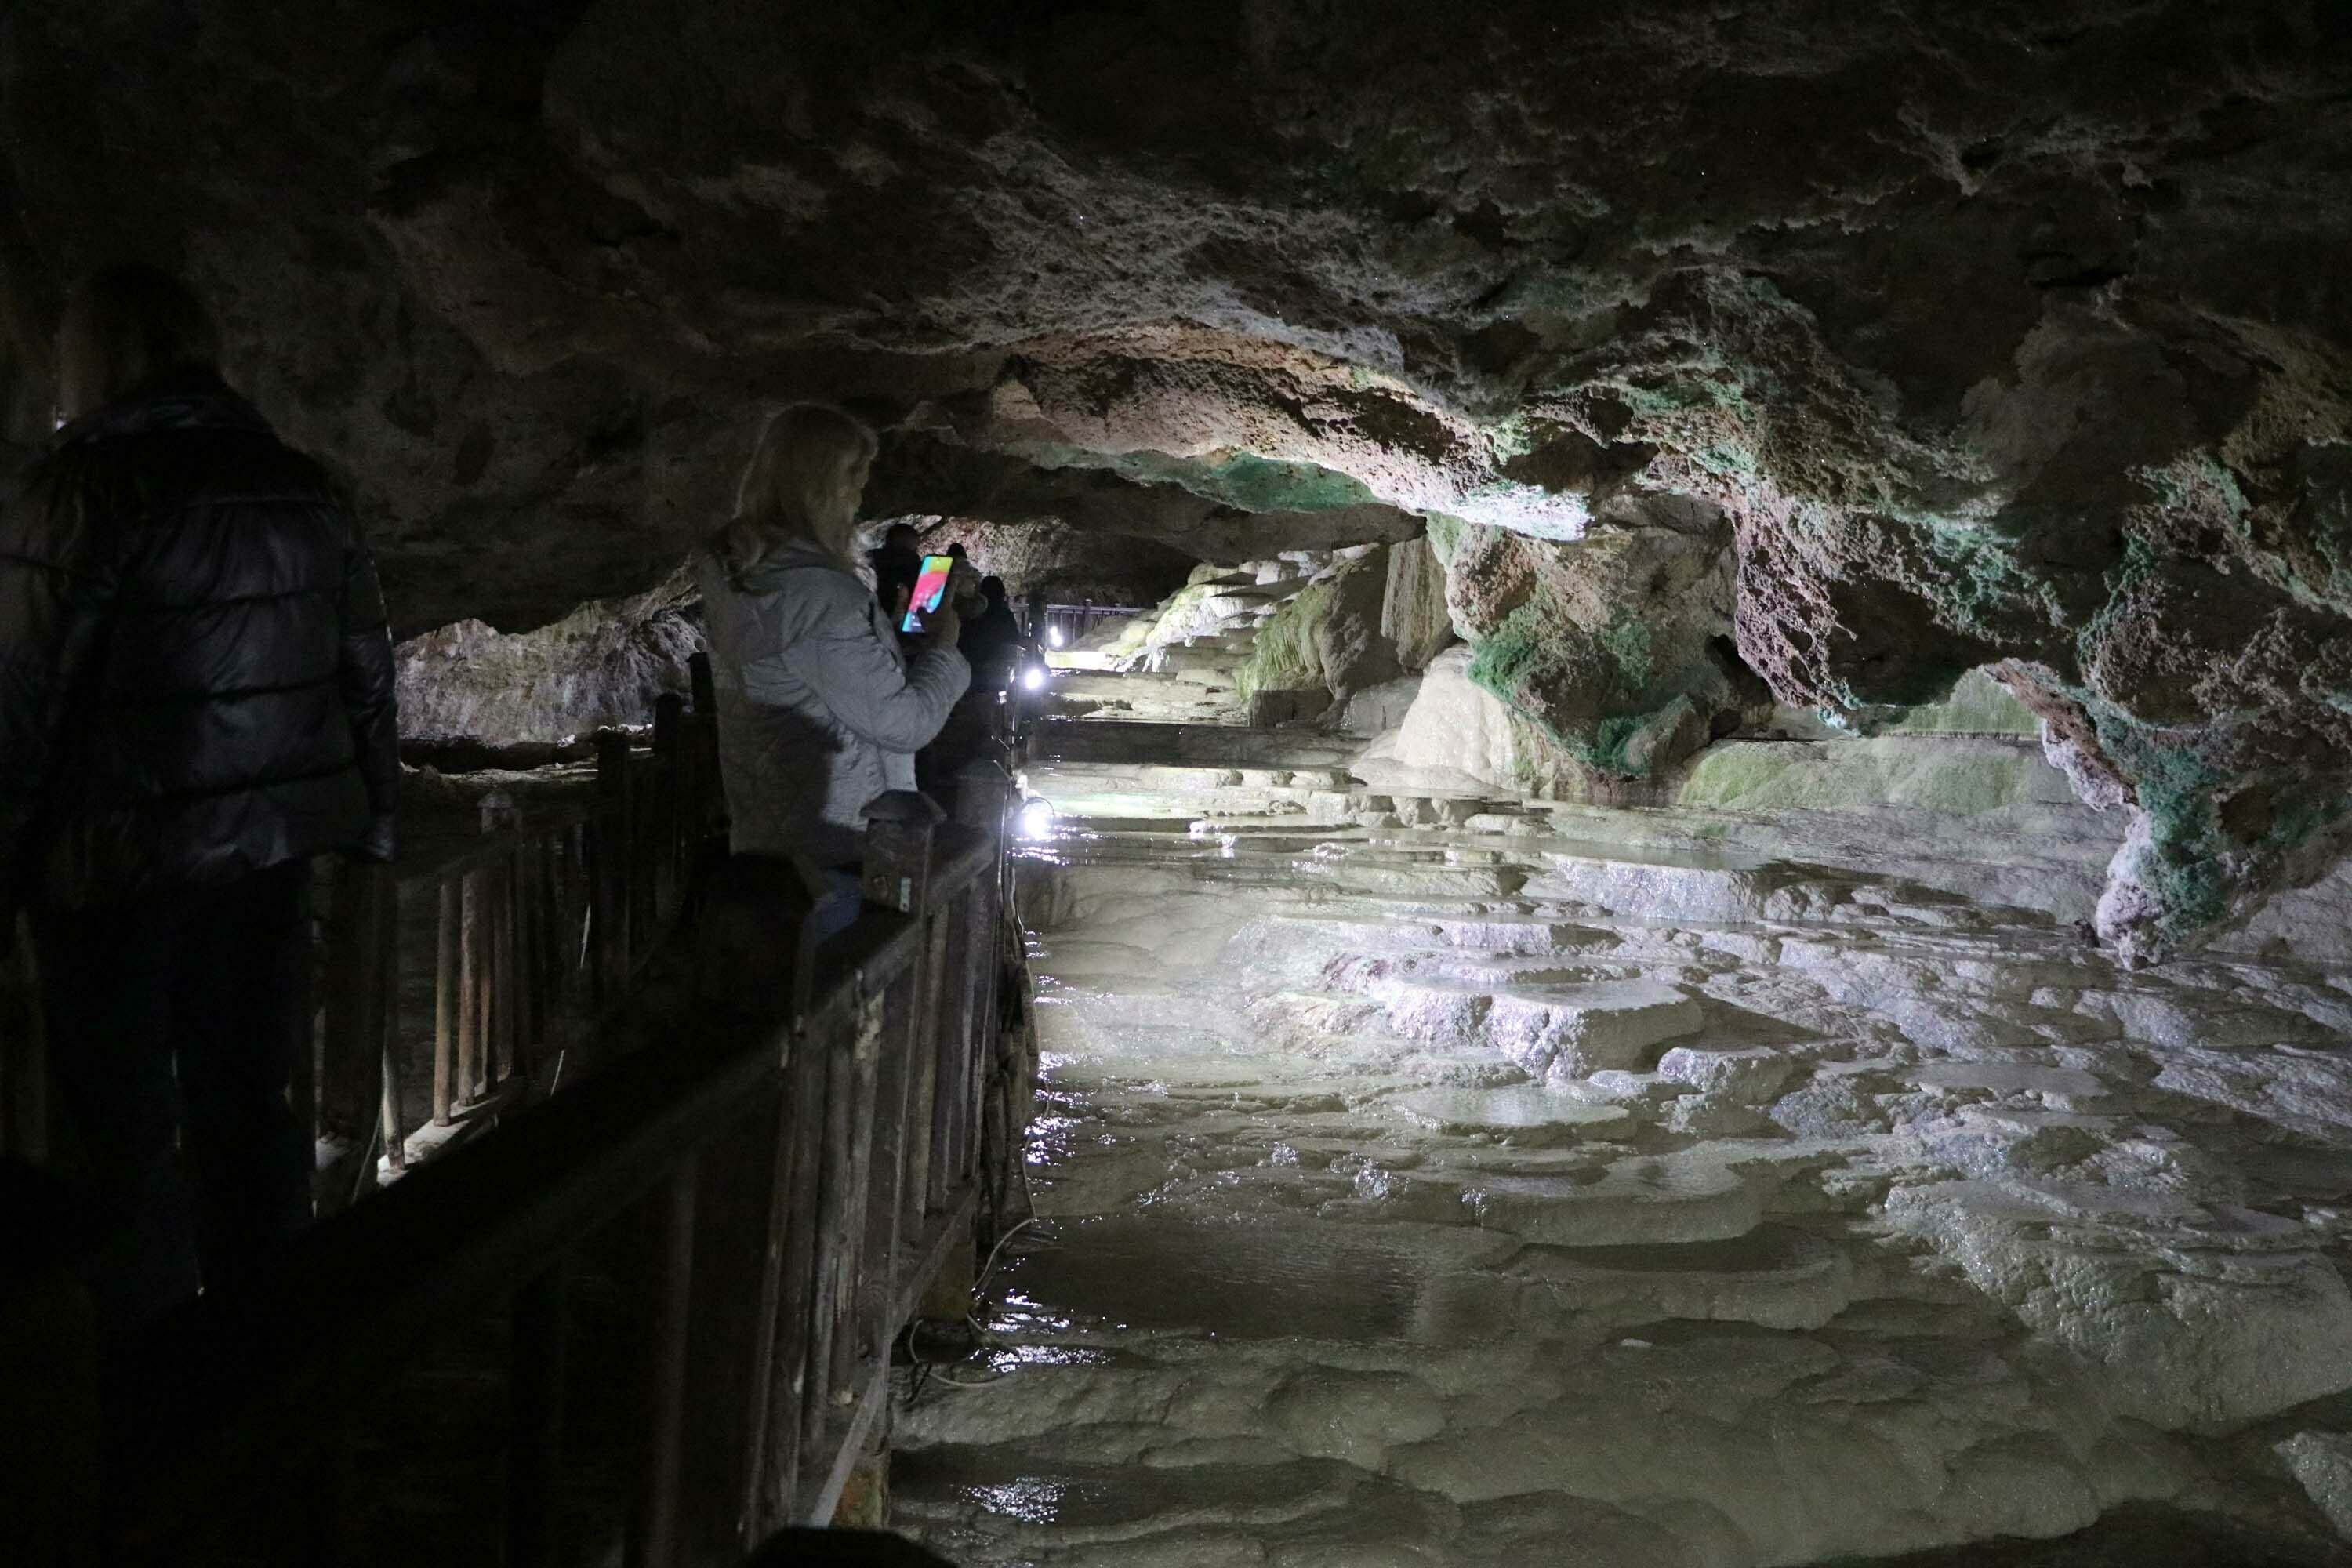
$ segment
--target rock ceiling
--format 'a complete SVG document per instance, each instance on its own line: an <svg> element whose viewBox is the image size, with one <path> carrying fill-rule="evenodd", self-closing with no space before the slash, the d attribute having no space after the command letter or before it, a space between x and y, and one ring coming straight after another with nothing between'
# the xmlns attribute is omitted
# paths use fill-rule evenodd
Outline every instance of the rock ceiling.
<svg viewBox="0 0 2352 1568"><path fill-rule="evenodd" d="M75 268L130 251L185 263L224 306L236 374L293 438L337 462L363 500L405 621L527 624L654 582L721 509L758 407L793 395L841 398L890 426L875 499L895 510L1065 522L1221 555L1445 530L1491 562L1497 531L1547 559L1494 574L1504 597L1457 592L1456 621L1473 639L1524 639L1522 707L1545 710L1546 650L1580 634L1540 587L1588 540L1671 534L1723 552L1738 657L1783 700L1869 718L1989 663L2041 714L2080 789L2135 814L2101 923L2128 951L2156 952L2332 861L2343 837L2352 713L2352 9L2323 0L2222 5L2123 0L1426 5L1425 0L784 6L756 0L516 3L20 0L0 37L14 437L37 434L45 322Z"/></svg>

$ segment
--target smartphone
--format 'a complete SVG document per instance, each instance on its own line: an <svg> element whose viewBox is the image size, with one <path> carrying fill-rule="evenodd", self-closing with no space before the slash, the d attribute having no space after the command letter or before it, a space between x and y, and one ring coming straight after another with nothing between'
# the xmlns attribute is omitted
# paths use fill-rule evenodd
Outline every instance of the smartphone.
<svg viewBox="0 0 2352 1568"><path fill-rule="evenodd" d="M921 630L921 618L937 610L943 597L953 564L953 558L946 554L925 555L902 626L903 632L913 633Z"/></svg>

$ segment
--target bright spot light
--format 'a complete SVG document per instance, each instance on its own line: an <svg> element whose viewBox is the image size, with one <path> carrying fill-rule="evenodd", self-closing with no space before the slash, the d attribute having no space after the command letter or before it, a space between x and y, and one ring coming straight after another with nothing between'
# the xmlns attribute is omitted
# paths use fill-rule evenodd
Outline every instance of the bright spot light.
<svg viewBox="0 0 2352 1568"><path fill-rule="evenodd" d="M1024 689L1034 692L1042 689L1045 683L1045 675L1042 667L1031 666L1023 672L1022 684Z"/></svg>
<svg viewBox="0 0 2352 1568"><path fill-rule="evenodd" d="M1032 840L1044 839L1051 837L1055 827L1055 812L1049 801L1034 796L1024 804L1019 812L1018 831L1022 837Z"/></svg>
<svg viewBox="0 0 2352 1568"><path fill-rule="evenodd" d="M1049 646L1057 649L1065 646L1065 635L1061 627L1056 626L1048 627L1047 637Z"/></svg>

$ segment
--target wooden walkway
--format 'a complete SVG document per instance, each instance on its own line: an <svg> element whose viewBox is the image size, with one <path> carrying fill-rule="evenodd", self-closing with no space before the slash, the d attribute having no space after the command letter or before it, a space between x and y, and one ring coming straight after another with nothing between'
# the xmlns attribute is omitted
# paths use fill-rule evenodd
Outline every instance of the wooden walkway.
<svg viewBox="0 0 2352 1568"><path fill-rule="evenodd" d="M852 927L819 946L796 914L808 901L790 867L714 857L690 719L647 759L609 747L594 803L358 889L338 910L315 1104L361 1147L378 1116L411 1154L414 1106L463 1121L466 1101L509 1097L495 1132L409 1163L402 1178L313 1227L267 1289L197 1300L89 1378L100 1393L96 1445L79 1456L60 1429L62 1471L92 1478L82 1525L120 1563L682 1563L735 1562L775 1529L830 1522L854 1468L886 1436L892 1346L932 1288L959 1317L979 1247L1006 1225L1034 1072L1022 948L1004 883L1008 771L988 760L960 773L952 820L911 795L869 836L869 901ZM564 1009L596 1021L559 1094L539 1092ZM430 931L430 969L406 959Z"/></svg>

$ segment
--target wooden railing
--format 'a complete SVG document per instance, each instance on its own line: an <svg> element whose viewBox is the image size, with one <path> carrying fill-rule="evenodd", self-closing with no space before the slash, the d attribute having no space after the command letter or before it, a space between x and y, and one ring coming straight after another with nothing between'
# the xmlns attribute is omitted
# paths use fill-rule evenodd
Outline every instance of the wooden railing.
<svg viewBox="0 0 2352 1568"><path fill-rule="evenodd" d="M339 864L327 881L325 970L315 1048L298 1055L290 1092L321 1150L334 1152L314 1184L319 1214L334 1214L376 1183L378 1152L394 1177L479 1122L551 1086L556 1041L620 994L678 910L698 848L723 820L711 703L698 664L698 707L690 713L674 694L657 700L649 752L615 730L597 734L594 798L511 824L487 824L478 842L396 866ZM17 932L0 930L0 1152L40 1162L48 1154L51 1107L28 953L15 952ZM407 1105L429 1103L424 1127L410 1125Z"/></svg>
<svg viewBox="0 0 2352 1568"><path fill-rule="evenodd" d="M471 1111L499 1110L551 1087L552 1036L620 995L680 906L696 855L723 817L710 699L703 692L692 714L674 694L657 700L650 754L634 752L625 732L597 734L595 798L515 826L486 821L483 839L457 853L404 867L344 866L333 888L318 1083L308 1083L309 1059L292 1089L297 1105L310 1104L319 1142L346 1154L320 1182L320 1212L329 1214L372 1184L375 1149L393 1176L404 1173L413 1149L404 1112L414 1084L429 1073L431 1131L414 1141L419 1157L438 1151ZM405 937L429 934L430 982L415 1010L429 1016L429 1032L404 1003Z"/></svg>
<svg viewBox="0 0 2352 1568"><path fill-rule="evenodd" d="M1046 604L1030 632L1042 644L1058 647L1075 645L1094 630L1101 621L1150 614L1152 607L1096 603L1090 600L1069 604ZM1057 629L1065 640L1059 644L1051 643L1051 634Z"/></svg>
<svg viewBox="0 0 2352 1568"><path fill-rule="evenodd" d="M147 1335L110 1383L102 1510L113 1561L203 1562L225 1536L240 1561L359 1562L388 1554L350 1540L352 1435L382 1418L391 1381L433 1339L506 1307L506 1431L482 1440L481 1458L503 1465L503 1513L485 1561L537 1564L600 1559L611 1542L567 1537L561 1492L573 1461L566 1395L583 1375L625 1367L637 1386L625 1560L635 1565L734 1561L773 1529L830 1521L851 1468L880 1429L892 1344L936 1279L961 1317L982 1215L1004 1216L1035 1068L1023 1028L1006 1028L1007 1002L1024 996L1000 847L1010 787L1003 767L982 762L961 775L957 818L936 826L919 810L877 822L866 871L904 910L867 903L846 931L818 945L786 905L701 899L656 969L695 968L682 949L719 929L735 933L725 990L660 1023L663 1043L613 1058L586 1078L309 1233L266 1289L200 1299ZM614 1226L644 1227L634 1348L591 1369L565 1366L570 1292L581 1258ZM495 985L503 945L477 910L476 932ZM743 962L743 931L764 932L765 960ZM499 867L495 858L445 868L445 880Z"/></svg>

